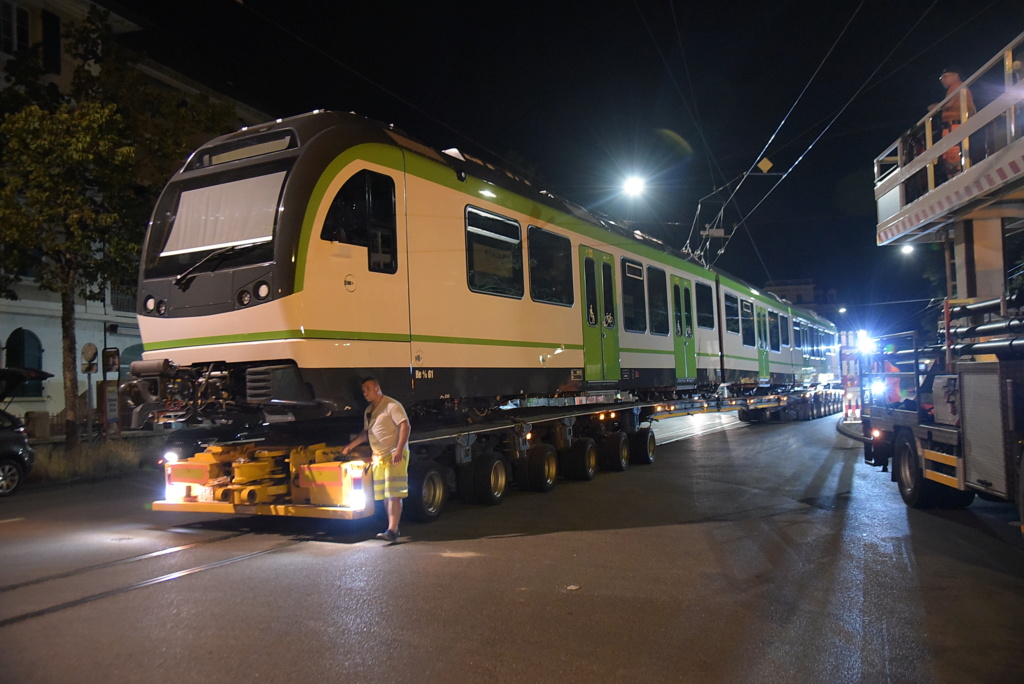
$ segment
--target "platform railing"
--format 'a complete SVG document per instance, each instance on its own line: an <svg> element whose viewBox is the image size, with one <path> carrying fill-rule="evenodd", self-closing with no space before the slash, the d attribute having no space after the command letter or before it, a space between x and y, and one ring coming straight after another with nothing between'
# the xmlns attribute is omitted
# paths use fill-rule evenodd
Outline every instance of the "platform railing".
<svg viewBox="0 0 1024 684"><path fill-rule="evenodd" d="M980 69L964 81L964 85L948 98L935 106L920 120L874 159L875 192L878 220L880 225L914 202L1021 138L1024 129L1024 32ZM941 113L946 102L957 97L965 88L970 89L977 112L970 116L966 110L966 98L961 97L961 124L952 130L943 131ZM951 171L941 162L945 153L959 147L960 171Z"/></svg>

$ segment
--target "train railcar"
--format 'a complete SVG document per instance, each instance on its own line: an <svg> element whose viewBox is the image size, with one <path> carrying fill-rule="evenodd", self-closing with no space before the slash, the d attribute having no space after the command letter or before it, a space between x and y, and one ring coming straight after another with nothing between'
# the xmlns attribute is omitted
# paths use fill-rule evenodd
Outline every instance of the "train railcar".
<svg viewBox="0 0 1024 684"><path fill-rule="evenodd" d="M137 305L145 358L132 369L138 378L126 388L141 420L176 421L253 414L276 420L345 414L360 406L359 378L372 374L413 412L452 408L483 410L514 399L567 397L574 401L599 401L626 393L652 399L672 398L729 383L784 386L813 378L835 366L829 347L835 327L811 313L757 292L740 281L681 259L659 243L538 190L519 178L458 152L432 150L388 126L351 114L319 111L243 130L214 140L197 150L169 183L157 202L143 249Z"/></svg>

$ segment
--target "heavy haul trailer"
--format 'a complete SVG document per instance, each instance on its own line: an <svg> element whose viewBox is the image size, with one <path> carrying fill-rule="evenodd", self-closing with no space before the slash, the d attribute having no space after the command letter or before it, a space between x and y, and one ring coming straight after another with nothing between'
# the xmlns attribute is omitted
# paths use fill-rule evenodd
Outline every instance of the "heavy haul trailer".
<svg viewBox="0 0 1024 684"><path fill-rule="evenodd" d="M625 471L630 463L653 464L656 441L650 425L654 420L703 413L735 411L752 420L817 417L827 404L802 391L789 394L683 401L670 404L631 403L612 406L577 406L522 409L502 418L471 426L415 429L410 440L410 492L405 514L420 521L436 520L448 498L453 494L465 501L486 505L501 504L510 483L539 492L551 491L558 477L591 481L598 470ZM185 429L168 440L169 457L165 467L165 499L153 503L154 510L309 517L351 520L374 516L373 486L366 446L344 457L339 446L309 443L310 438L341 434L346 438L360 426L330 421L303 426L301 433L290 433L286 426L262 427L252 431Z"/></svg>
<svg viewBox="0 0 1024 684"><path fill-rule="evenodd" d="M969 342L984 327L969 323L956 327L955 321L1003 311L1000 320L983 324L991 334L998 325L1004 332L1024 324L1020 318L1006 313L1006 300L992 300L968 305L948 306L947 344L927 346L913 344L909 335L892 336L879 340L896 348L873 358L861 382L865 392L863 418L866 463L887 469L891 461L891 475L906 505L915 508L962 508L970 505L977 494L992 501L1015 502L1024 520L1024 479L1020 470L1024 441L1024 356L1018 348L1023 341L1016 337Z"/></svg>

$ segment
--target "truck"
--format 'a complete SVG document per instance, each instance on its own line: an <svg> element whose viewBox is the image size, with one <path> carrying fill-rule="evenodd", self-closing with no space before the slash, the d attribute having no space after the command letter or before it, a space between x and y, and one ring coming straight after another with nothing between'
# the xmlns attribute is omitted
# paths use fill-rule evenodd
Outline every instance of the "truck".
<svg viewBox="0 0 1024 684"><path fill-rule="evenodd" d="M1024 521L1024 335L1024 298L1020 293L1020 266L1013 267L1014 251L1020 248L1018 231L1024 212L1020 200L1024 187L1024 130L1020 91L1024 35L1019 35L875 159L875 194L878 210L877 245L929 245L943 250L947 289L930 330L881 336L877 340L880 351L864 353L861 381L862 429L865 462L889 473L907 507L968 507L976 497L1016 504L1020 519ZM948 102L962 109L955 126L944 125L942 114ZM969 109L960 91L972 91L977 110Z"/></svg>

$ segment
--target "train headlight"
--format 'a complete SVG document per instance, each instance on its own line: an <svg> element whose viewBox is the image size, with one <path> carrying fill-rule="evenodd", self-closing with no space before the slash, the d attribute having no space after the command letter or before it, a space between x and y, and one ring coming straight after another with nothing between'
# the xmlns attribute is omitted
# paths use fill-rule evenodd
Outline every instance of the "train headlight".
<svg viewBox="0 0 1024 684"><path fill-rule="evenodd" d="M143 308L146 313L152 313L156 309L157 303L154 297L150 295L151 296L146 296L143 302Z"/></svg>
<svg viewBox="0 0 1024 684"><path fill-rule="evenodd" d="M167 451L164 455L164 461L167 463L175 463L179 461L179 456L177 452L173 451Z"/></svg>
<svg viewBox="0 0 1024 684"><path fill-rule="evenodd" d="M239 305L244 307L249 305L252 299L252 295L247 289L243 289L238 292L236 296L236 300Z"/></svg>
<svg viewBox="0 0 1024 684"><path fill-rule="evenodd" d="M266 281L261 281L255 284L254 291L255 295L258 300L264 300L268 298L270 294L270 286Z"/></svg>
<svg viewBox="0 0 1024 684"><path fill-rule="evenodd" d="M157 314L162 316L167 314L167 305L165 301L161 300L156 303L156 310Z"/></svg>

